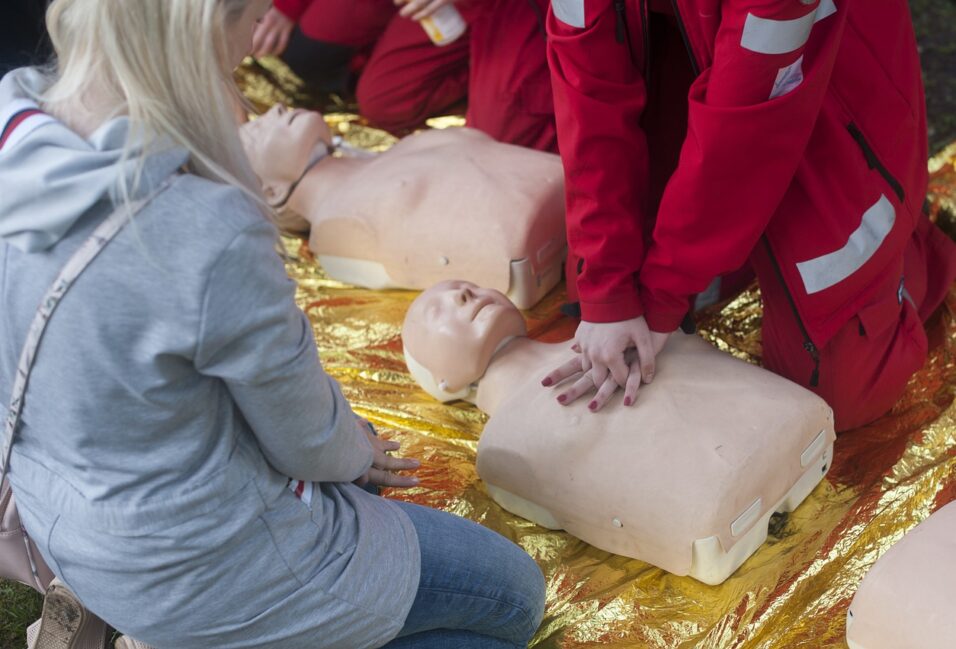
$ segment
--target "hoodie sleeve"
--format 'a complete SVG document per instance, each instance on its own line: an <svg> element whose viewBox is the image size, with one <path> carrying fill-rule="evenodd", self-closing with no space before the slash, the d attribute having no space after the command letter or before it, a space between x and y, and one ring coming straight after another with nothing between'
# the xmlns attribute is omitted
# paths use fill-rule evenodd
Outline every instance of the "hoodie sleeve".
<svg viewBox="0 0 956 649"><path fill-rule="evenodd" d="M309 320L294 302L295 284L288 277L275 249L276 235L274 227L263 220L241 231L217 259L208 277L203 302L195 364L201 373L223 379L272 467L292 478L320 482L349 482L363 475L372 463L372 448L337 383L321 367Z"/></svg>

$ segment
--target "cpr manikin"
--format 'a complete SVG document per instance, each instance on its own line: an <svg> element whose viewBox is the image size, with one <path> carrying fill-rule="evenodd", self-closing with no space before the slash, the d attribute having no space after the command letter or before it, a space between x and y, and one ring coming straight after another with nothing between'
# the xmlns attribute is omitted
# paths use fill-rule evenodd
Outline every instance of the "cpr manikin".
<svg viewBox="0 0 956 649"><path fill-rule="evenodd" d="M863 580L850 606L847 621L847 641L850 649L949 649L956 646L956 529L956 503L950 503L933 514L906 535L874 564Z"/></svg>
<svg viewBox="0 0 956 649"><path fill-rule="evenodd" d="M311 230L309 245L330 277L369 288L426 288L441 280L462 277L503 291L521 308L531 307L559 281L565 252L563 173L559 156L496 142L481 132L467 128L428 131L404 138L384 154L363 156L324 155L331 137L320 114L277 107L242 127L244 145L269 201L293 213L281 225L294 230Z"/></svg>
<svg viewBox="0 0 956 649"><path fill-rule="evenodd" d="M569 344L547 344L528 339L522 315L500 292L450 280L427 290L411 304L402 332L408 369L424 389L439 400L467 399L491 416L479 441L477 468L492 497L504 508L547 528L563 529L600 549L646 561L678 575L690 575L710 585L722 582L765 541L771 514L794 509L823 477L831 462L834 437L831 409L818 397L787 380L718 351L697 336L674 333L659 357L654 382L641 388L634 406L624 408L618 399L594 414L581 403L563 407L539 381L546 373L569 358Z"/></svg>

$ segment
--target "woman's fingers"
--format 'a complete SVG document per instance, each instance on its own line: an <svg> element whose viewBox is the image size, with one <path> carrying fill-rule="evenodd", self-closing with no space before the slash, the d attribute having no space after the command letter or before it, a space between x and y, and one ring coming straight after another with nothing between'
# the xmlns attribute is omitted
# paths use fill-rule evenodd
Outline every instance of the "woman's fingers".
<svg viewBox="0 0 956 649"><path fill-rule="evenodd" d="M398 471L417 470L421 465L419 459L395 457L386 455L382 458L378 458L373 464L373 468L389 471Z"/></svg>
<svg viewBox="0 0 956 649"><path fill-rule="evenodd" d="M428 2L428 0L408 0L399 12L400 15L404 17L408 17L420 11Z"/></svg>
<svg viewBox="0 0 956 649"><path fill-rule="evenodd" d="M556 369L549 373L541 382L543 386L548 387L557 385L570 378L581 373L581 363L580 359L576 357L569 360Z"/></svg>
<svg viewBox="0 0 956 649"><path fill-rule="evenodd" d="M281 56L285 52L288 47L292 32L291 30L283 30L280 32L274 55L277 56Z"/></svg>
<svg viewBox="0 0 956 649"><path fill-rule="evenodd" d="M557 396L557 401L563 405L567 405L573 402L582 396L590 392L595 388L590 374L585 374L574 383L571 388Z"/></svg>
<svg viewBox="0 0 956 649"><path fill-rule="evenodd" d="M448 4L448 0L431 0L424 8L413 15L411 19L418 21L430 16L442 6Z"/></svg>
<svg viewBox="0 0 956 649"><path fill-rule="evenodd" d="M391 440L386 440L381 438L377 438L380 442L379 446L383 452L388 452L400 450L401 446L399 442Z"/></svg>
<svg viewBox="0 0 956 649"><path fill-rule="evenodd" d="M594 361L589 372L590 378L593 387L602 386L606 380L611 377L609 367L602 363Z"/></svg>
<svg viewBox="0 0 956 649"><path fill-rule="evenodd" d="M619 388L619 385L613 377L609 375L598 390L596 395L589 404L589 408L593 413L604 407L610 399Z"/></svg>
<svg viewBox="0 0 956 649"><path fill-rule="evenodd" d="M419 482L418 478L411 476L407 476L394 473L373 467L368 474L369 482L375 485L385 487L390 487L405 488L417 486Z"/></svg>
<svg viewBox="0 0 956 649"><path fill-rule="evenodd" d="M624 406L630 406L636 401L636 397L641 383L642 376L641 367L637 359L631 361L624 391L623 402Z"/></svg>

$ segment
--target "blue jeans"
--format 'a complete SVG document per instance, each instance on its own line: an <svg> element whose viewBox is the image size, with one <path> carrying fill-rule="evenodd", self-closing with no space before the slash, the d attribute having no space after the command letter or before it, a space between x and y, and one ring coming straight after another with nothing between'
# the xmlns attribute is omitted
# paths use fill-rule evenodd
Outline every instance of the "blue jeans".
<svg viewBox="0 0 956 649"><path fill-rule="evenodd" d="M385 649L504 649L525 648L543 618L545 586L542 574L535 562L520 548L500 535L473 522L444 512L408 503L398 502L416 527L421 551L421 574L418 592L403 628L397 638L385 645Z"/></svg>

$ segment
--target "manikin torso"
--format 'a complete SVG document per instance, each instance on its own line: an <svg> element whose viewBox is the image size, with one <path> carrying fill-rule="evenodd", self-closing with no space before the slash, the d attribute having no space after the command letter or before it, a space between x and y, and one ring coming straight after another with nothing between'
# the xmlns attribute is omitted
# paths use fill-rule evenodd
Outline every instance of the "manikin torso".
<svg viewBox="0 0 956 649"><path fill-rule="evenodd" d="M908 533L879 559L866 575L849 608L847 624L847 639L850 649L956 648L956 518L956 503L949 503Z"/></svg>
<svg viewBox="0 0 956 649"><path fill-rule="evenodd" d="M311 227L310 248L332 277L373 288L401 287L422 289L444 279L462 278L506 292L520 308L530 307L558 282L565 251L563 173L559 156L499 143L476 130L459 128L429 131L407 137L383 154L368 158L335 157L322 160L305 175L287 203L290 210L306 218Z"/></svg>
<svg viewBox="0 0 956 649"><path fill-rule="evenodd" d="M547 527L561 528L602 549L647 561L678 575L690 574L707 583L720 583L766 539L768 518L775 511L791 511L824 476L832 456L833 430L831 409L817 396L776 375L732 358L697 337L674 333L658 360L654 383L640 387L636 404L626 409L616 400L595 414L582 405L560 406L553 391L542 389L539 379L568 358L567 344L547 345L523 337L515 338L497 352L474 393L477 406L491 416L479 442L477 467L492 496L505 508Z"/></svg>

